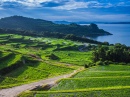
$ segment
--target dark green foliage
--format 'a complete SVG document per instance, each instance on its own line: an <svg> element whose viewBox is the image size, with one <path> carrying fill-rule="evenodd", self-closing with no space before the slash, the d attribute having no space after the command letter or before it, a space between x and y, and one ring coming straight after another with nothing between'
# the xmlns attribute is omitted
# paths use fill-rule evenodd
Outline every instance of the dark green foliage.
<svg viewBox="0 0 130 97"><path fill-rule="evenodd" d="M96 64L97 65L103 65L105 64L101 61L97 61Z"/></svg>
<svg viewBox="0 0 130 97"><path fill-rule="evenodd" d="M23 65L22 62L18 62L20 63L12 64L13 65L6 67L8 68L4 68L0 70L0 75L4 75L18 68Z"/></svg>
<svg viewBox="0 0 130 97"><path fill-rule="evenodd" d="M71 34L66 34L55 32L47 33L49 32L41 32L37 33L33 31L34 32L30 31L19 30L5 29L0 29L0 33L15 34L17 34L25 36L28 36L37 37L35 36L40 37L50 37L64 39L68 39L73 41L77 41L91 43L98 44L102 44L102 42L100 42L86 38L78 36ZM5 43L9 41L12 42L12 41L23 42L23 41L26 42L28 42L23 39L24 38L18 39L14 39L8 38L8 41L5 41ZM19 47L19 45L15 45L15 47ZM31 39L29 43L33 42L31 41Z"/></svg>
<svg viewBox="0 0 130 97"><path fill-rule="evenodd" d="M0 19L0 26L1 28L12 29L20 29L25 30L32 31L33 34L33 31L37 31L39 32L43 31L48 33L51 32L58 32L66 34L73 34L79 36L86 35L84 36L89 36L96 35L94 36L105 35L111 35L110 33L98 28L96 24L90 24L89 26L85 25L81 25L83 26L73 23L69 25L57 24L56 24L50 21L49 21L38 19L29 18L20 16L13 16L9 17Z"/></svg>
<svg viewBox="0 0 130 97"><path fill-rule="evenodd" d="M109 45L109 43L107 42L103 42L104 45Z"/></svg>
<svg viewBox="0 0 130 97"><path fill-rule="evenodd" d="M83 65L85 66L83 67L88 68L95 65L94 63L89 62Z"/></svg>
<svg viewBox="0 0 130 97"><path fill-rule="evenodd" d="M0 58L1 63L5 62L4 61L12 57L14 57L14 54L12 53L8 54L7 56L1 57ZM1 52L1 54L2 54L2 53ZM2 62L2 61L3 61L4 62ZM0 69L1 69L1 68L0 67Z"/></svg>
<svg viewBox="0 0 130 97"><path fill-rule="evenodd" d="M54 54L50 54L50 55L45 56L52 60L58 60L60 58Z"/></svg>
<svg viewBox="0 0 130 97"><path fill-rule="evenodd" d="M93 61L98 63L102 63L101 62L101 61L105 61L105 65L108 61L111 62L120 62L129 63L130 61L130 47L124 46L126 45L122 45L118 43L113 46L107 47L109 46L98 46L97 48L93 53ZM98 61L100 61L100 62L96 62Z"/></svg>

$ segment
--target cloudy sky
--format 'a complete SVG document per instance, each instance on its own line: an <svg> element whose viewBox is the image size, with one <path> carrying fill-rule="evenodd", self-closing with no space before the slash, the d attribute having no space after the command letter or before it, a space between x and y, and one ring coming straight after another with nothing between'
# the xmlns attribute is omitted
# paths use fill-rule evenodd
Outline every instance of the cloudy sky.
<svg viewBox="0 0 130 97"><path fill-rule="evenodd" d="M0 0L0 18L6 17L14 15L26 16L27 17L37 18L54 21L63 21L61 20L70 21L106 21L110 22L113 21L115 22L120 21L130 21L130 0Z"/></svg>

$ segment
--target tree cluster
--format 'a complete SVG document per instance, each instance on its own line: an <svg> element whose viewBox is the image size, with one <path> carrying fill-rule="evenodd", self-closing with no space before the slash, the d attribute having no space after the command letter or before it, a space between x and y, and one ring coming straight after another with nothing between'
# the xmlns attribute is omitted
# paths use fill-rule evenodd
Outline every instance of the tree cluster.
<svg viewBox="0 0 130 97"><path fill-rule="evenodd" d="M100 65L102 61L103 62L117 62L130 63L130 47L124 46L126 45L120 45L122 44L118 43L113 46L101 46L101 45L97 47L95 51L93 53L93 61L95 62L99 62Z"/></svg>
<svg viewBox="0 0 130 97"><path fill-rule="evenodd" d="M90 39L83 37L78 36L71 34L66 34L55 32L47 33L49 32L41 32L37 33L34 31L19 30L7 29L0 29L0 33L16 34L17 34L25 36L41 37L50 37L64 39L68 39L74 41L84 42L96 44L102 44L102 42L100 42ZM11 39L9 35L8 39Z"/></svg>

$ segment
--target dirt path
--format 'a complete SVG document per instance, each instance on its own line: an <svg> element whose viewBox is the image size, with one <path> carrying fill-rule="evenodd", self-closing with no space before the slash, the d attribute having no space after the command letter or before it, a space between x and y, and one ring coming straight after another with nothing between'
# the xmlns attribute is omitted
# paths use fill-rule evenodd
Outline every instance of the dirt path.
<svg viewBox="0 0 130 97"><path fill-rule="evenodd" d="M0 97L17 97L17 95L24 91L29 90L31 90L37 87L37 86L41 86L45 84L52 84L56 82L58 80L63 79L61 78L66 78L70 77L78 72L79 72L85 68L81 68L77 70L74 70L72 73L59 76L52 78L47 79L32 83L23 85L10 88L6 89L4 89L0 90Z"/></svg>

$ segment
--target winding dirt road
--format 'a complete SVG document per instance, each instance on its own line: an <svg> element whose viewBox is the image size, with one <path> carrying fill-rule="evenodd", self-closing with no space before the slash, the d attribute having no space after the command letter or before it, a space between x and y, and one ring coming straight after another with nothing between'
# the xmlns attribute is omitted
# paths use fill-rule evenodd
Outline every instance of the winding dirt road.
<svg viewBox="0 0 130 97"><path fill-rule="evenodd" d="M24 91L29 90L31 90L37 87L37 86L41 86L47 84L53 84L57 81L63 78L68 78L77 73L77 72L81 72L79 71L83 70L83 68L79 68L78 70L74 70L72 73L59 76L52 78L50 78L36 82L28 84L23 85L10 88L6 89L4 89L0 90L0 97L17 97L17 95Z"/></svg>

